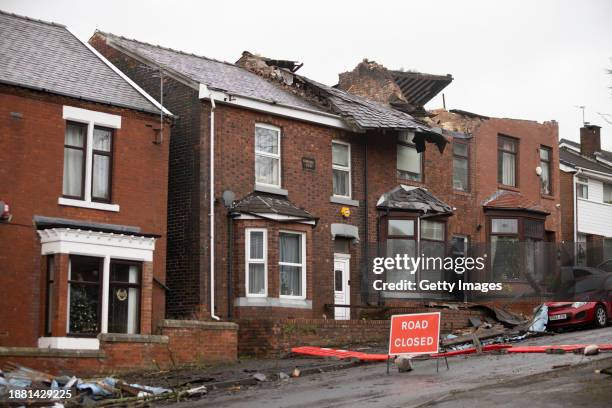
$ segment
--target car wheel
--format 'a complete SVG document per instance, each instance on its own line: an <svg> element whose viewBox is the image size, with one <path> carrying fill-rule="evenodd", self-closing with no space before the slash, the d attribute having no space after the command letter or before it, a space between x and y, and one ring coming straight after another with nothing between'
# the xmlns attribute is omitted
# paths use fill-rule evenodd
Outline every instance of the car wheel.
<svg viewBox="0 0 612 408"><path fill-rule="evenodd" d="M595 326L599 328L602 328L606 326L608 317L607 314L605 307L602 305L597 305L595 312Z"/></svg>

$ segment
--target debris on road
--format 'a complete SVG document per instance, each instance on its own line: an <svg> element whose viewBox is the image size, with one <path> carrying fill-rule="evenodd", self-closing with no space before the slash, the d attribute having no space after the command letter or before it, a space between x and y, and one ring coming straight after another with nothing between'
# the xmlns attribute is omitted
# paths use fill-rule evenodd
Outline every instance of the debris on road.
<svg viewBox="0 0 612 408"><path fill-rule="evenodd" d="M267 381L267 376L265 374L261 373L255 373L254 375L253 373L253 378L254 378L258 381L263 382Z"/></svg>
<svg viewBox="0 0 612 408"><path fill-rule="evenodd" d="M592 344L585 347L583 353L586 356L596 355L599 354L599 346L594 344Z"/></svg>
<svg viewBox="0 0 612 408"><path fill-rule="evenodd" d="M291 377L287 374L283 372L280 372L279 375L279 379L283 381L291 379L289 378Z"/></svg>
<svg viewBox="0 0 612 408"><path fill-rule="evenodd" d="M301 374L301 372L299 368L294 368L294 369L291 374L292 375L290 376L295 378L300 376Z"/></svg>
<svg viewBox="0 0 612 408"><path fill-rule="evenodd" d="M409 372L413 370L410 358L404 356L400 356L396 358L394 362L397 367L399 372Z"/></svg>

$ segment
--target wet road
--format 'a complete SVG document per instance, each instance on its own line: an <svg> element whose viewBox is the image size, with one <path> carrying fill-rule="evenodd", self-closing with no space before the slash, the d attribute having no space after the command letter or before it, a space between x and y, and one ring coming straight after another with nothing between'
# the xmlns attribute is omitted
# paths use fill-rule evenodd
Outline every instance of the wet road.
<svg viewBox="0 0 612 408"><path fill-rule="evenodd" d="M608 376L593 373L598 364L612 367L612 353L604 353L590 358L571 353L561 355L533 354L479 355L454 357L449 359L450 371L440 364L440 371L436 373L436 364L434 360L414 362L415 371L408 373L398 373L396 369L386 376L385 364L374 364L298 378L283 382L262 383L258 386L233 392L225 391L210 394L202 400L185 402L172 406L177 408L198 407L352 407L407 407L430 406L452 407L531 406L572 406L607 407L612 399L612 379ZM612 343L612 326L605 329L566 333L537 339L523 343L537 345L585 343ZM571 364L571 366L553 370L553 366Z"/></svg>

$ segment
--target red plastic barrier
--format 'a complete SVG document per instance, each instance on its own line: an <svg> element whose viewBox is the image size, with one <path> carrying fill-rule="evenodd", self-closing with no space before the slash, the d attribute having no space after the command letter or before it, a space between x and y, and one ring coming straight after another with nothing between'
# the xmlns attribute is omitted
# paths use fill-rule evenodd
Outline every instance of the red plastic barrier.
<svg viewBox="0 0 612 408"><path fill-rule="evenodd" d="M562 350L566 352L572 352L579 349L585 348L589 344L575 344L571 345L554 345L532 346L513 346L506 351L509 353L545 353L549 350ZM598 346L601 351L612 351L612 344L602 344Z"/></svg>
<svg viewBox="0 0 612 408"><path fill-rule="evenodd" d="M292 352L298 354L308 355L324 357L336 357L341 359L352 358L356 358L362 361L385 361L389 358L387 354L370 354L366 353L343 350L332 349L328 348L312 347L304 346L306 347L298 347L290 349ZM470 354L476 353L476 348L468 348L466 349L446 352L431 355L432 358L448 357L452 356ZM510 345L500 344L482 346L482 350L483 352L505 349L511 347Z"/></svg>

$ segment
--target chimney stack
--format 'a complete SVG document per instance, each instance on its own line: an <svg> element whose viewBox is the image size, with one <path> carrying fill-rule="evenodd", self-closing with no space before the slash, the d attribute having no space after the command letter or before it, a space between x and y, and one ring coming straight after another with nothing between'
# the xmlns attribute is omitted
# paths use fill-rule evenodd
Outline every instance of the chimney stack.
<svg viewBox="0 0 612 408"><path fill-rule="evenodd" d="M595 153L601 151L601 147L600 132L601 127L596 125L585 123L583 127L580 130L580 151L582 155L592 158L595 158Z"/></svg>

